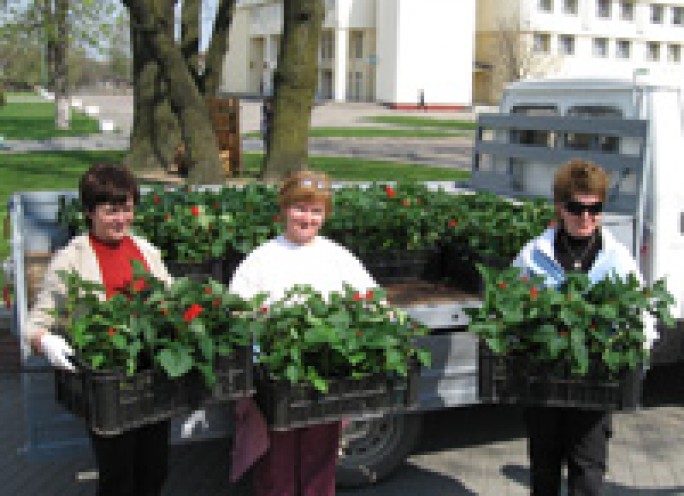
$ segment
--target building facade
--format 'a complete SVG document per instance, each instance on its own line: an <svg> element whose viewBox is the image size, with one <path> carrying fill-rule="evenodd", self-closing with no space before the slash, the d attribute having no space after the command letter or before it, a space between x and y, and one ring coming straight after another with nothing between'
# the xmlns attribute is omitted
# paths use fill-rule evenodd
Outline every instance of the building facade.
<svg viewBox="0 0 684 496"><path fill-rule="evenodd" d="M339 101L376 101L399 107L417 107L421 102L428 106L446 108L472 105L472 78L463 76L471 73L475 48L474 43L475 0L325 0L326 13L320 42L318 98ZM230 37L222 89L229 92L257 94L271 94L273 74L276 66L283 19L281 0L242 0L237 6Z"/></svg>
<svg viewBox="0 0 684 496"><path fill-rule="evenodd" d="M646 72L684 81L684 65L681 60L684 41L684 0L478 0L476 39L476 70L474 74L475 101L496 100L502 86L516 75L520 77L569 76L597 76L631 78L640 73Z"/></svg>
<svg viewBox="0 0 684 496"><path fill-rule="evenodd" d="M339 101L375 101L398 107L415 107L423 103L427 106L449 108L496 102L504 85L510 81L528 77L561 76L603 76L632 77L639 72L648 71L684 81L684 0L325 0L326 13L320 45L318 98ZM270 94L282 28L282 0L241 0L238 4L231 32L222 89L231 93Z"/></svg>

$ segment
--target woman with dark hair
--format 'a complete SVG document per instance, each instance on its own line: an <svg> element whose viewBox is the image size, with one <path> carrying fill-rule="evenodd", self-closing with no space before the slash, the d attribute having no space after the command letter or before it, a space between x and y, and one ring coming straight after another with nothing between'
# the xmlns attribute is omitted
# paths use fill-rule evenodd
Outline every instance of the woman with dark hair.
<svg viewBox="0 0 684 496"><path fill-rule="evenodd" d="M562 286L567 272L584 272L594 284L608 276L623 278L632 273L641 278L636 262L626 247L616 240L610 232L601 226L602 213L607 192L608 174L598 165L582 160L571 160L560 168L554 176L553 194L558 226L551 227L524 247L514 262L525 275L540 276L548 287ZM524 414L528 438L528 449L531 466L531 491L533 496L550 496L560 494L562 464L568 465L568 495L573 496L592 496L602 494L604 476L607 468L608 440L612 433L611 418L609 411L564 407L527 407ZM652 319L645 315L646 341L643 345L649 349L656 336Z"/></svg>
<svg viewBox="0 0 684 496"><path fill-rule="evenodd" d="M75 368L70 359L74 351L62 336L52 331L56 324L53 310L61 308L65 304L66 289L58 275L59 271L75 271L84 279L102 284L105 289L102 299L127 290L133 280L131 261L136 259L155 277L167 283L171 280L158 249L145 240L129 233L135 207L139 199L139 190L134 176L126 168L116 165L100 164L92 167L81 178L79 188L80 197L89 232L75 237L53 257L46 272L42 288L29 314L26 338L35 352L43 354L54 367L74 372ZM169 421L162 421L113 436L102 436L90 431L90 436L99 472L97 496L159 496L167 474L168 454Z"/></svg>

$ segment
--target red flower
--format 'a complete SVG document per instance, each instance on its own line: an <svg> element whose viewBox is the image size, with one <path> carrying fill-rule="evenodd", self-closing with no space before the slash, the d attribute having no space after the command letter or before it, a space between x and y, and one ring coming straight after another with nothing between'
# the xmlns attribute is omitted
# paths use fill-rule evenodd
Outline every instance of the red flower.
<svg viewBox="0 0 684 496"><path fill-rule="evenodd" d="M505 289L507 286L507 284L505 283L499 283L498 286L500 289Z"/></svg>
<svg viewBox="0 0 684 496"><path fill-rule="evenodd" d="M164 216L164 220L167 221L170 219L170 215L169 213L165 213Z"/></svg>
<svg viewBox="0 0 684 496"><path fill-rule="evenodd" d="M109 336L112 337L116 334L116 329L112 328L114 327L109 327L108 332Z"/></svg>
<svg viewBox="0 0 684 496"><path fill-rule="evenodd" d="M266 306L262 306L264 307L261 307L260 311L265 314L266 313L268 312L268 307Z"/></svg>
<svg viewBox="0 0 684 496"><path fill-rule="evenodd" d="M539 293L539 291L536 287L532 287L531 289L530 287L530 298L532 299L536 298Z"/></svg>
<svg viewBox="0 0 684 496"><path fill-rule="evenodd" d="M591 322L590 327L591 329L595 329L597 328L597 324L595 322Z"/></svg>
<svg viewBox="0 0 684 496"><path fill-rule="evenodd" d="M220 208L220 204L217 200L213 205L215 209L219 209Z"/></svg>
<svg viewBox="0 0 684 496"><path fill-rule="evenodd" d="M456 227L458 223L458 221L454 219L449 221L448 224L449 227Z"/></svg>
<svg viewBox="0 0 684 496"><path fill-rule="evenodd" d="M374 294L372 290L368 290L366 293L365 298L368 300L373 300L373 298Z"/></svg>
<svg viewBox="0 0 684 496"><path fill-rule="evenodd" d="M200 211L198 207L196 206L192 206L191 208L191 212L193 216L198 216L200 215Z"/></svg>
<svg viewBox="0 0 684 496"><path fill-rule="evenodd" d="M524 282L528 282L528 280L529 280L527 276L523 275L521 278L522 281Z"/></svg>
<svg viewBox="0 0 684 496"><path fill-rule="evenodd" d="M167 316L169 312L168 308L164 307L160 307L160 312L161 314Z"/></svg>
<svg viewBox="0 0 684 496"><path fill-rule="evenodd" d="M209 295L211 295L213 292L211 287L206 287L204 290L204 294Z"/></svg>
<svg viewBox="0 0 684 496"><path fill-rule="evenodd" d="M559 335L562 337L566 337L568 336L568 332L564 330L560 330L562 331L559 331Z"/></svg>
<svg viewBox="0 0 684 496"><path fill-rule="evenodd" d="M356 330L355 335L358 337L362 336L362 332L361 331L357 331Z"/></svg>
<svg viewBox="0 0 684 496"><path fill-rule="evenodd" d="M402 203L402 204L404 207L408 207L410 204L411 203L407 200L403 200Z"/></svg>
<svg viewBox="0 0 684 496"><path fill-rule="evenodd" d="M184 312L183 319L189 323L202 313L203 309L202 305L197 304L193 304Z"/></svg>
<svg viewBox="0 0 684 496"><path fill-rule="evenodd" d="M391 186L386 186L385 189L386 195L390 198L395 198L393 197L397 194L396 193L393 188L389 187Z"/></svg>
<svg viewBox="0 0 684 496"><path fill-rule="evenodd" d="M361 293L355 293L353 297L354 300L356 301L360 301L362 298L360 294Z"/></svg>
<svg viewBox="0 0 684 496"><path fill-rule="evenodd" d="M161 201L160 197L155 193L153 196L153 203L156 205L158 205Z"/></svg>
<svg viewBox="0 0 684 496"><path fill-rule="evenodd" d="M130 285L132 293L133 292L139 292L145 289L146 285L144 279L140 278L139 279L131 281Z"/></svg>
<svg viewBox="0 0 684 496"><path fill-rule="evenodd" d="M218 299L214 299L212 303L214 307L218 307L220 304L220 300Z"/></svg>

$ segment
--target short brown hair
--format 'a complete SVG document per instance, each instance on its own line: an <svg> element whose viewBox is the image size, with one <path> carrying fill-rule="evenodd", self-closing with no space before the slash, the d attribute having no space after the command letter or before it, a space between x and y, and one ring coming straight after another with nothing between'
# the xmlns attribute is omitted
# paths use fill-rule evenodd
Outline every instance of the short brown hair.
<svg viewBox="0 0 684 496"><path fill-rule="evenodd" d="M122 165L101 163L93 166L81 177L79 185L79 193L82 206L84 212L92 212L98 205L106 203L117 204L123 204L131 197L137 206L140 196L137 181L129 169Z"/></svg>
<svg viewBox="0 0 684 496"><path fill-rule="evenodd" d="M330 182L327 176L323 173L306 170L302 170L293 173L285 179L279 193L279 204L282 210L297 202L323 202L325 206L325 214L327 218L332 213L332 196Z"/></svg>
<svg viewBox="0 0 684 496"><path fill-rule="evenodd" d="M604 203L607 195L608 175L601 167L594 163L583 159L572 159L559 168L554 177L553 190L554 202L561 203L569 201L577 194L588 194L598 196Z"/></svg>

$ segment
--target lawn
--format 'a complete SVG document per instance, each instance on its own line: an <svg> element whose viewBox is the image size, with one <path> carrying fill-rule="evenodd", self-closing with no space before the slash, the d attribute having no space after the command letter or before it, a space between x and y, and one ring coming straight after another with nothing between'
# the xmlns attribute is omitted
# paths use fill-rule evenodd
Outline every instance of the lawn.
<svg viewBox="0 0 684 496"><path fill-rule="evenodd" d="M375 116L366 118L367 121L382 124L406 127L421 128L436 128L446 130L475 130L477 125L475 121L452 120L448 120L425 117L403 116Z"/></svg>
<svg viewBox="0 0 684 496"><path fill-rule="evenodd" d="M7 139L16 139L39 140L68 136L82 136L99 132L99 122L79 112L71 112L71 129L62 131L55 129L54 121L55 117L55 105L51 102L9 102L0 109L0 135Z"/></svg>
<svg viewBox="0 0 684 496"><path fill-rule="evenodd" d="M100 162L121 162L125 151L68 151L24 154L0 154L0 216L4 219L7 214L7 201L12 193L22 191L58 190L75 190L81 175L91 165ZM310 165L312 169L324 171L333 179L363 181L392 181L463 180L469 176L469 172L446 168L431 167L421 165L339 157L310 157ZM259 153L244 153L243 158L243 165L246 175L255 177L259 170L264 156ZM0 260L6 258L9 253L8 239L3 239L0 243Z"/></svg>
<svg viewBox="0 0 684 496"><path fill-rule="evenodd" d="M449 129L394 129L371 127L335 127L331 128L311 128L309 135L310 137L323 138L333 137L348 138L440 138L465 135ZM250 138L261 138L261 132L248 132L244 136Z"/></svg>

